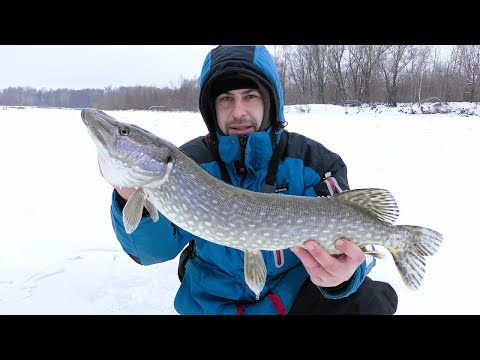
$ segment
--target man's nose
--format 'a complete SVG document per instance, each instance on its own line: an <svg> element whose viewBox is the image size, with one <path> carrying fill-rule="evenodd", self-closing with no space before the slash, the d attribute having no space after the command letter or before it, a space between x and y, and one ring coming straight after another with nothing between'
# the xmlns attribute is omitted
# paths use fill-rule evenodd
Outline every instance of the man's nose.
<svg viewBox="0 0 480 360"><path fill-rule="evenodd" d="M244 116L246 116L247 112L245 104L243 104L243 102L235 99L232 111L232 116L236 118L240 118Z"/></svg>

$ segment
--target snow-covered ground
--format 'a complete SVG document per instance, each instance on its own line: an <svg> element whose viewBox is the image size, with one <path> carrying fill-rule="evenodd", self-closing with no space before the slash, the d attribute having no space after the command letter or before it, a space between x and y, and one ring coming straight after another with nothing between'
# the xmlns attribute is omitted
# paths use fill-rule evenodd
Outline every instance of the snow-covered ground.
<svg viewBox="0 0 480 360"><path fill-rule="evenodd" d="M0 107L0 121L3 136L0 145L2 168L0 179L2 202L0 209L0 314L175 314L173 300L179 284L177 276L177 260L145 267L136 264L121 250L111 227L109 208L112 189L99 174L95 149L80 117L80 110ZM410 291L403 284L391 257L378 261L371 277L390 282L399 294L398 314L479 314L480 292L478 277L477 256L480 244L476 237L478 216L479 192L470 190L480 176L480 166L477 157L480 152L480 112L475 103L441 104L438 109L451 109L433 114L419 114L418 107L405 104L393 109L382 106L345 107L330 105L295 105L286 107L287 130L302 133L322 143L328 148L340 154L347 164L351 188L380 187L391 190L401 210L397 223L427 226L444 234L444 242L436 255L427 259L427 273L419 291ZM108 111L119 120L137 124L179 145L194 137L207 133L199 112Z"/></svg>

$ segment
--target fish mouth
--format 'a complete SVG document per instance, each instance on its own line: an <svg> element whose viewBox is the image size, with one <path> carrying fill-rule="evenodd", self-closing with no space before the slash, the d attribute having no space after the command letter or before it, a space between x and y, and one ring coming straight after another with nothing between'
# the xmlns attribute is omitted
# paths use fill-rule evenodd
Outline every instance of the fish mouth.
<svg viewBox="0 0 480 360"><path fill-rule="evenodd" d="M97 149L97 157L102 170L102 175L114 186L133 188L134 187L141 187L151 182L152 174L148 170L143 170L139 167L132 171L132 162L142 162L146 154L132 158L122 153L118 148L119 129L125 127L122 123L117 121L103 111L91 108L86 108L81 110L81 117Z"/></svg>
<svg viewBox="0 0 480 360"><path fill-rule="evenodd" d="M113 134L118 126L118 122L102 111L90 108L86 108L81 110L81 117L83 121L86 126L88 131L94 140L97 146L103 147L103 151L107 151L110 145L113 144L115 139Z"/></svg>
<svg viewBox="0 0 480 360"><path fill-rule="evenodd" d="M83 121L87 127L95 127L99 125L106 130L118 127L120 124L113 118L104 112L103 111L90 108L86 108L81 110L81 117Z"/></svg>

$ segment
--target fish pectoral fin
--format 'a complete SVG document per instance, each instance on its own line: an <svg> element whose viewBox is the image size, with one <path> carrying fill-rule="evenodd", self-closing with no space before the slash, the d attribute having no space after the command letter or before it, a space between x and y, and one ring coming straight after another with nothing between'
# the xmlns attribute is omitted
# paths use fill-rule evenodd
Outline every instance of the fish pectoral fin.
<svg viewBox="0 0 480 360"><path fill-rule="evenodd" d="M259 299L260 294L264 287L266 282L266 278L267 274L265 262L262 254L260 250L245 250L244 255L244 270L245 280L249 288L255 293L256 299Z"/></svg>
<svg viewBox="0 0 480 360"><path fill-rule="evenodd" d="M159 220L159 214L157 208L147 199L146 198L144 205L145 209L146 208L150 215L153 221L156 222Z"/></svg>
<svg viewBox="0 0 480 360"><path fill-rule="evenodd" d="M141 188L138 188L134 193L128 200L123 210L123 222L125 229L126 233L131 234L137 227L142 217L143 209L146 197L145 194Z"/></svg>

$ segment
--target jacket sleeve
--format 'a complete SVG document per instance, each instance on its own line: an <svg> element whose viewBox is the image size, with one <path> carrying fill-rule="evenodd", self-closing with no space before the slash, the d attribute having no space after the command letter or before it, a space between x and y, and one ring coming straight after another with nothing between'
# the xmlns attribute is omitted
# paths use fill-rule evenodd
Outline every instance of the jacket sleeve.
<svg viewBox="0 0 480 360"><path fill-rule="evenodd" d="M164 262L175 258L185 246L194 236L180 228L174 225L167 219L163 215L159 214L159 220L155 223L148 214L144 214L137 228L133 233L127 234L123 225L122 212L123 204L118 203L116 190L114 190L112 195L111 216L112 223L115 234L123 249L133 260L142 265L149 265Z"/></svg>

